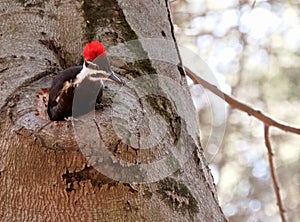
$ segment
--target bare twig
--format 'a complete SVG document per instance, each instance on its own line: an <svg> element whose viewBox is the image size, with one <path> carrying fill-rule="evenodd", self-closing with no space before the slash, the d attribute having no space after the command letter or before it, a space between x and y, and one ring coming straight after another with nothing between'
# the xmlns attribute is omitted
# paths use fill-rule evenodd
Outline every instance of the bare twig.
<svg viewBox="0 0 300 222"><path fill-rule="evenodd" d="M267 148L268 152L268 156L271 174L272 179L275 192L280 215L282 222L286 222L284 212L282 201L280 194L280 191L275 172L275 169L273 159L273 155L271 145L269 138L269 126L273 126L282 130L300 135L300 128L293 127L285 123L281 123L268 116L259 110L256 110L235 98L223 92L216 87L192 72L191 70L185 67L186 74L190 77L195 84L200 84L207 89L224 100L233 108L235 108L245 112L249 115L254 117L258 119L264 123L264 132L265 144Z"/></svg>
<svg viewBox="0 0 300 222"><path fill-rule="evenodd" d="M214 85L208 82L192 72L191 70L186 67L185 66L186 75L190 77L195 84L199 84L213 93L222 99L224 99L232 108L237 109L238 109L245 112L249 115L254 117L258 119L268 126L273 126L282 130L288 132L294 133L300 135L300 128L296 127L293 127L285 123L280 122L270 117L266 114L259 110L255 109L233 97L223 92Z"/></svg>
<svg viewBox="0 0 300 222"><path fill-rule="evenodd" d="M264 132L265 144L267 148L268 152L268 157L270 168L271 175L275 192L277 200L277 204L279 209L279 212L281 217L281 221L284 222L286 221L284 214L284 211L282 201L280 194L280 191L276 176L275 171L274 163L273 158L273 154L271 145L269 137L269 127L268 125L264 125Z"/></svg>

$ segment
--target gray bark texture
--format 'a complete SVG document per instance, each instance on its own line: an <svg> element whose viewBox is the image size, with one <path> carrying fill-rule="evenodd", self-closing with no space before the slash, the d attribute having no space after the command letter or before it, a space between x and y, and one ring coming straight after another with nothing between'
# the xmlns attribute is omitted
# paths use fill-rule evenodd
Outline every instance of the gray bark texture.
<svg viewBox="0 0 300 222"><path fill-rule="evenodd" d="M188 89L176 44L167 0L84 0L71 0L67 1L53 0L0 0L0 87L1 91L0 104L0 221L194 221L226 221L218 202L215 187L199 141L198 122ZM127 91L116 84L106 83L101 107L94 112L72 121L50 122L46 115L47 95L51 80L59 70L82 63L82 49L84 44L92 40L100 40L108 49L108 56L114 70L130 86ZM183 109L170 98L174 94L184 94L189 95L179 103L186 104ZM96 148L105 146L107 153ZM138 148L151 146L150 150ZM146 141L155 141L150 145ZM167 57L172 63L165 61ZM162 47L157 49L156 44Z"/></svg>

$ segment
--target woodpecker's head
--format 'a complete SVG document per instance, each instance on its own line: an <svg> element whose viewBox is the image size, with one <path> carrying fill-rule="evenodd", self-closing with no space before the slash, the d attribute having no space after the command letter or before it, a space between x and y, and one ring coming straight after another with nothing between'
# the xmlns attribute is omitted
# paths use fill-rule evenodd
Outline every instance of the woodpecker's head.
<svg viewBox="0 0 300 222"><path fill-rule="evenodd" d="M85 45L83 52L84 59L84 63L82 72L78 75L78 79L82 79L86 77L93 81L106 80L111 80L123 85L124 85L124 82L112 71L108 60L106 56L106 50L102 43L101 43L97 41L93 41Z"/></svg>

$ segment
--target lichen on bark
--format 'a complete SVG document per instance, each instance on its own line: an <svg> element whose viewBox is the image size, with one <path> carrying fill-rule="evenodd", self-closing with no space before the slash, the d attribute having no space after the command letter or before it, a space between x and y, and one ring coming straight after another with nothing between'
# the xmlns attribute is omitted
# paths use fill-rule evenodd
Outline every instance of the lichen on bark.
<svg viewBox="0 0 300 222"><path fill-rule="evenodd" d="M169 177L165 179L160 181L158 184L158 188L157 192L161 195L160 196L165 203L174 210L179 211L182 213L187 213L191 216L192 216L197 213L198 213L199 209L198 208L198 204L196 200L191 193L186 185Z"/></svg>

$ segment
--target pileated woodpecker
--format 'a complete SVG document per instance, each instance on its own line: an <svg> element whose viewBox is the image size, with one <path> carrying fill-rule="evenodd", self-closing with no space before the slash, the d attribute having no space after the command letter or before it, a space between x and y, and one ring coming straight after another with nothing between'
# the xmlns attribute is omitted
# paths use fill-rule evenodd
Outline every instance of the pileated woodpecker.
<svg viewBox="0 0 300 222"><path fill-rule="evenodd" d="M84 62L82 66L77 66L71 67L58 73L53 80L49 95L48 108L48 114L51 120L63 120L68 117L72 116L75 117L92 111L95 107L96 99L99 103L101 99L103 91L103 80L112 80L123 85L123 81L111 70L110 65L106 56L106 51L103 45L99 41L94 41L87 44L83 50Z"/></svg>

